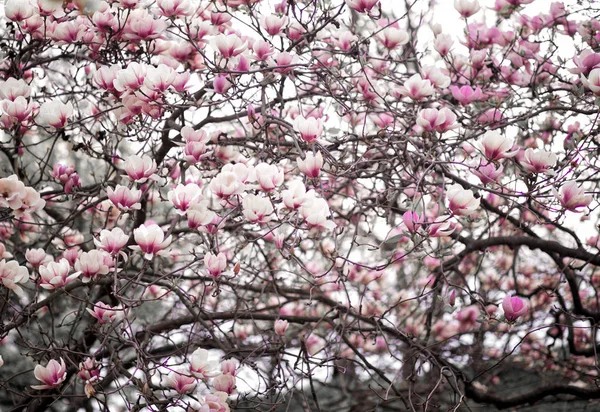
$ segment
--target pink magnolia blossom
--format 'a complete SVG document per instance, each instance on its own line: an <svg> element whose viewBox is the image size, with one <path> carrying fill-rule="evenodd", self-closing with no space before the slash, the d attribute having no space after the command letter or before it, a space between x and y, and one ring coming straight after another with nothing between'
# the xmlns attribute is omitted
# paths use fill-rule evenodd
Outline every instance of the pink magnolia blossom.
<svg viewBox="0 0 600 412"><path fill-rule="evenodd" d="M247 47L246 43L245 43L235 34L223 35L225 34L218 34L212 41L212 46L220 53L222 57L227 59L238 55L245 51Z"/></svg>
<svg viewBox="0 0 600 412"><path fill-rule="evenodd" d="M502 307L504 311L505 317L508 322L514 322L520 317L524 315L528 312L529 308L527 302L519 297L515 296L506 295L502 302Z"/></svg>
<svg viewBox="0 0 600 412"><path fill-rule="evenodd" d="M314 199L316 195L314 190L307 191L305 186L303 182L299 180L294 180L287 183L288 189L283 191L281 194L282 200L285 207L291 210L295 210L304 204L310 202Z"/></svg>
<svg viewBox="0 0 600 412"><path fill-rule="evenodd" d="M593 69L600 68L600 53L596 53L589 49L585 49L577 56L573 56L573 61L577 67L569 70L574 74L578 74L582 76L588 76Z"/></svg>
<svg viewBox="0 0 600 412"><path fill-rule="evenodd" d="M287 330L289 325L288 321L280 319L277 319L274 324L274 329L275 333L279 336L283 336Z"/></svg>
<svg viewBox="0 0 600 412"><path fill-rule="evenodd" d="M157 5L160 9L163 16L168 17L184 17L192 15L192 5L189 0L158 0Z"/></svg>
<svg viewBox="0 0 600 412"><path fill-rule="evenodd" d="M145 64L141 64L137 62L132 62L127 67L116 72L116 76L113 82L114 89L120 92L134 91L140 88L144 83L147 72L147 67ZM111 65L111 72L104 75L110 77L114 75L113 68ZM102 81L109 81L107 79Z"/></svg>
<svg viewBox="0 0 600 412"><path fill-rule="evenodd" d="M183 371L173 371L167 376L166 381L167 385L173 389L179 394L183 394L191 392L196 388L197 382L196 378Z"/></svg>
<svg viewBox="0 0 600 412"><path fill-rule="evenodd" d="M86 308L87 312L97 320L100 325L107 324L114 321L122 311L122 307L118 306L113 307L103 302L98 302L94 304L92 309Z"/></svg>
<svg viewBox="0 0 600 412"><path fill-rule="evenodd" d="M258 196L253 194L249 194L242 200L243 212L244 217L249 221L253 223L264 223L268 222L272 219L273 207L269 198Z"/></svg>
<svg viewBox="0 0 600 412"><path fill-rule="evenodd" d="M39 267L40 279L40 286L45 289L53 290L64 286L79 276L78 272L69 275L70 269L70 265L67 259L62 258L57 262L50 262Z"/></svg>
<svg viewBox="0 0 600 412"><path fill-rule="evenodd" d="M278 188L282 184L284 180L284 171L275 165L264 163L260 163L254 167L256 178L261 189L266 192L271 192Z"/></svg>
<svg viewBox="0 0 600 412"><path fill-rule="evenodd" d="M518 162L527 170L533 173L548 173L550 168L552 168L556 164L557 160L557 156L552 152L541 150L535 150L531 148L524 150L523 159Z"/></svg>
<svg viewBox="0 0 600 412"><path fill-rule="evenodd" d="M53 127L57 129L64 128L71 117L72 117L74 108L71 102L63 103L59 100L51 100L53 101L46 102L41 105L39 113L36 119L39 124Z"/></svg>
<svg viewBox="0 0 600 412"><path fill-rule="evenodd" d="M391 26L382 30L377 36L377 37L385 48L392 50L409 42L409 35L405 30Z"/></svg>
<svg viewBox="0 0 600 412"><path fill-rule="evenodd" d="M107 188L107 194L110 201L118 208L123 211L136 210L141 209L140 201L142 194L141 190L127 188L127 186L117 185L114 190L110 187Z"/></svg>
<svg viewBox="0 0 600 412"><path fill-rule="evenodd" d="M191 354L190 361L190 371L192 375L199 379L206 379L214 377L218 375L217 367L219 362L217 360L209 361L209 351L205 349L198 348Z"/></svg>
<svg viewBox="0 0 600 412"><path fill-rule="evenodd" d="M245 186L234 172L222 171L216 176L212 179L209 185L210 190L218 197L222 199L227 199L232 196L241 194L244 190Z"/></svg>
<svg viewBox="0 0 600 412"><path fill-rule="evenodd" d="M311 117L307 119L302 116L298 116L294 121L294 129L299 133L301 137L305 142L310 143L314 142L321 136L323 132L322 120Z"/></svg>
<svg viewBox="0 0 600 412"><path fill-rule="evenodd" d="M137 41L142 40L152 40L161 36L167 27L166 21L162 19L155 19L144 9L136 9L130 13L129 17L123 31L122 38L125 40Z"/></svg>
<svg viewBox="0 0 600 412"><path fill-rule="evenodd" d="M479 0L454 0L454 5L455 9L459 12L462 17L467 18L477 13L480 9Z"/></svg>
<svg viewBox="0 0 600 412"><path fill-rule="evenodd" d="M406 211L402 216L403 222L407 230L411 233L417 233L419 229L424 223L424 216L420 215L416 212L410 211Z"/></svg>
<svg viewBox="0 0 600 412"><path fill-rule="evenodd" d="M262 61L266 60L269 57L274 53L274 51L270 43L264 40L259 39L254 42L252 46L252 49L257 60Z"/></svg>
<svg viewBox="0 0 600 412"><path fill-rule="evenodd" d="M491 161L498 160L505 158L510 158L516 156L519 151L519 148L513 149L514 143L513 139L502 135L497 131L487 131L479 141L478 145L486 158Z"/></svg>
<svg viewBox="0 0 600 412"><path fill-rule="evenodd" d="M143 83L142 90L148 94L151 92L157 92L161 93L166 91L174 82L177 74L173 69L164 64L160 64L156 67L149 66Z"/></svg>
<svg viewBox="0 0 600 412"><path fill-rule="evenodd" d="M592 195L586 195L584 189L578 186L577 181L568 181L561 186L560 193L554 192L555 197L559 200L561 204L565 209L577 212L579 211L578 209L586 207L592 202Z"/></svg>
<svg viewBox="0 0 600 412"><path fill-rule="evenodd" d="M109 270L109 266L105 262L105 258L109 256L106 252L98 250L92 250L80 254L74 265L75 270L81 273L83 283L87 283L98 275L108 274Z"/></svg>
<svg viewBox="0 0 600 412"><path fill-rule="evenodd" d="M20 22L25 20L31 17L34 13L34 9L31 3L27 1L19 0L8 0L4 6L4 12L6 17L10 20L16 22Z"/></svg>
<svg viewBox="0 0 600 412"><path fill-rule="evenodd" d="M39 248L37 249L26 249L25 256L26 260L30 263L33 268L37 269L40 265L48 263L52 261L52 257L46 253L45 249Z"/></svg>
<svg viewBox="0 0 600 412"><path fill-rule="evenodd" d="M483 94L481 89L478 85L474 90L471 86L466 85L459 87L455 85L449 87L453 97L461 103L461 104L466 105L476 101L483 100Z"/></svg>
<svg viewBox="0 0 600 412"><path fill-rule="evenodd" d="M424 109L419 112L416 121L417 125L423 130L428 132L435 131L442 133L454 129L456 126L456 116L449 108L443 108L439 110L434 108L427 108L429 109Z"/></svg>
<svg viewBox="0 0 600 412"><path fill-rule="evenodd" d="M168 193L168 199L177 210L177 214L181 215L185 215L188 209L192 207L196 203L202 200L202 190L196 183L191 183L184 185L179 183L176 188L172 190Z"/></svg>
<svg viewBox="0 0 600 412"><path fill-rule="evenodd" d="M85 382L92 382L97 381L100 377L100 372L99 368L100 366L96 360L91 357L87 357L84 361L79 363L79 370L77 374L79 378Z"/></svg>
<svg viewBox="0 0 600 412"><path fill-rule="evenodd" d="M453 185L448 188L446 195L448 202L448 207L453 214L459 216L467 216L476 212L480 204L480 200L475 198L472 191L463 189L461 185Z"/></svg>
<svg viewBox="0 0 600 412"><path fill-rule="evenodd" d="M488 184L493 182L497 182L503 175L503 166L501 165L498 167L492 163L480 163L476 168L472 170L473 174L477 176L483 184Z"/></svg>
<svg viewBox="0 0 600 412"><path fill-rule="evenodd" d="M151 260L156 255L166 255L168 252L164 250L170 245L172 237L171 234L165 238L163 230L157 224L142 224L133 231L134 235L134 239L137 244L128 247L134 250L139 250L144 253L144 259Z"/></svg>
<svg viewBox="0 0 600 412"><path fill-rule="evenodd" d="M67 368L64 361L61 357L59 362L53 359L49 361L45 367L37 364L34 370L34 375L36 379L43 383L43 385L32 385L32 389L42 390L55 388L61 385L67 377Z"/></svg>
<svg viewBox="0 0 600 412"><path fill-rule="evenodd" d="M363 13L368 12L380 1L378 0L345 0L347 5L354 10L360 13Z"/></svg>
<svg viewBox="0 0 600 412"><path fill-rule="evenodd" d="M102 230L98 239L94 237L94 242L97 248L108 253L113 256L118 254L121 250L127 243L129 239L129 235L128 237L121 228L116 227L111 230L105 229Z"/></svg>
<svg viewBox="0 0 600 412"><path fill-rule="evenodd" d="M23 289L18 285L27 283L29 278L29 273L27 268L19 265L17 261L11 261L7 262L3 258L0 262L0 281L4 287L14 291L18 295L23 295Z"/></svg>
<svg viewBox="0 0 600 412"><path fill-rule="evenodd" d="M315 198L308 201L304 202L300 208L300 213L309 227L314 228L318 228L332 230L337 226L334 221L327 219L330 215L330 210L326 200L321 198Z"/></svg>
<svg viewBox="0 0 600 412"><path fill-rule="evenodd" d="M318 178L320 174L323 163L324 165L323 157L320 151L317 151L316 155L311 152L307 152L304 160L299 157L296 159L299 170L303 173L309 178Z"/></svg>
<svg viewBox="0 0 600 412"><path fill-rule="evenodd" d="M10 76L6 81L0 82L1 85L0 90L0 98L8 100L13 101L20 96L26 99L30 97L31 91L31 86L22 79L16 79Z"/></svg>
<svg viewBox="0 0 600 412"><path fill-rule="evenodd" d="M73 165L67 166L58 162L53 168L53 170L50 174L53 178L63 184L65 193L68 194L72 193L73 189L80 186L81 184L78 173L76 173Z"/></svg>
<svg viewBox="0 0 600 412"><path fill-rule="evenodd" d="M220 252L215 256L212 252L207 252L204 257L204 264L210 276L216 278L220 276L220 275L225 269L227 265L227 259L224 253Z"/></svg>
<svg viewBox="0 0 600 412"><path fill-rule="evenodd" d="M133 155L124 160L124 169L130 179L138 183L144 183L148 180L155 180L159 177L155 173L157 170L157 166L155 160L145 155L143 156Z"/></svg>
<svg viewBox="0 0 600 412"><path fill-rule="evenodd" d="M274 36L278 35L287 22L287 17L283 16L283 17L271 14L272 15L266 15L261 18L261 26L269 35Z"/></svg>
<svg viewBox="0 0 600 412"><path fill-rule="evenodd" d="M226 374L228 374L232 376L236 376L237 370L237 363L235 359L229 359L227 360L223 360L221 363L221 373Z"/></svg>
<svg viewBox="0 0 600 412"><path fill-rule="evenodd" d="M9 100L4 100L1 102L2 114L0 119L5 127L9 128L16 124L19 124L29 120L30 117L34 108L34 104L30 102L23 96L17 96L13 101Z"/></svg>
<svg viewBox="0 0 600 412"><path fill-rule="evenodd" d="M221 75L214 78L213 83L213 89L216 93L221 94L226 94L227 92L233 85L228 79L226 75Z"/></svg>
<svg viewBox="0 0 600 412"><path fill-rule="evenodd" d="M236 378L229 374L221 374L217 376L212 380L212 385L216 391L222 392L226 393L230 395L234 392L236 385Z"/></svg>
<svg viewBox="0 0 600 412"><path fill-rule="evenodd" d="M425 97L431 96L435 91L430 80L422 79L419 74L413 74L399 89L399 93L404 96L408 97L413 100L420 100Z"/></svg>
<svg viewBox="0 0 600 412"><path fill-rule="evenodd" d="M581 83L592 92L595 96L600 96L600 68L595 68L588 74L587 79L582 73L580 76Z"/></svg>
<svg viewBox="0 0 600 412"><path fill-rule="evenodd" d="M446 56L449 52L453 44L453 40L451 36L447 34L441 34L435 37L434 43L434 47L437 52L442 56Z"/></svg>
<svg viewBox="0 0 600 412"><path fill-rule="evenodd" d="M227 401L228 394L223 392L215 392L215 393L204 396L204 401L201 407L200 412L230 412L230 408ZM256 1L258 0L251 0Z"/></svg>
<svg viewBox="0 0 600 412"><path fill-rule="evenodd" d="M191 229L196 229L208 225L217 217L216 213L208 209L208 200L202 200L194 203L187 209L186 214L188 221L188 227Z"/></svg>

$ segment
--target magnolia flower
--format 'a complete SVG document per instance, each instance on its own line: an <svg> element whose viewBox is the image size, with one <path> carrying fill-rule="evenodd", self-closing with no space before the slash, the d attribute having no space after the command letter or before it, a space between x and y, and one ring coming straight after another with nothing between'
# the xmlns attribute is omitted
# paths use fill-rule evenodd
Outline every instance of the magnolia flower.
<svg viewBox="0 0 600 412"><path fill-rule="evenodd" d="M430 80L424 79L423 80L419 74L413 74L404 84L397 89L399 93L414 100L419 100L425 97L432 95L435 91Z"/></svg>
<svg viewBox="0 0 600 412"><path fill-rule="evenodd" d="M467 85L459 87L455 85L449 87L453 97L457 100L463 105L467 105L473 102L480 100L484 97L481 88L477 87L474 89Z"/></svg>
<svg viewBox="0 0 600 412"><path fill-rule="evenodd" d="M40 286L45 289L53 290L64 286L79 276L79 272L69 275L70 267L69 260L63 258L56 262L50 262L47 264L39 267L40 281Z"/></svg>
<svg viewBox="0 0 600 412"><path fill-rule="evenodd" d="M242 53L246 48L246 44L235 34L231 34L227 35L223 34L220 34L214 37L211 43L213 47L218 50L222 57L227 59L228 58L234 57Z"/></svg>
<svg viewBox="0 0 600 412"><path fill-rule="evenodd" d="M275 321L274 328L275 333L279 336L283 336L287 330L287 329L289 325L288 321L280 319L279 319Z"/></svg>
<svg viewBox="0 0 600 412"><path fill-rule="evenodd" d="M304 160L299 157L297 159L297 163L299 170L303 173L309 178L315 178L319 177L324 162L323 157L320 151L317 152L315 156L312 152L307 152Z"/></svg>
<svg viewBox="0 0 600 412"><path fill-rule="evenodd" d="M4 6L4 11L5 15L10 21L20 22L25 20L34 15L34 9L29 1L17 0L8 0Z"/></svg>
<svg viewBox="0 0 600 412"><path fill-rule="evenodd" d="M459 12L462 17L467 18L475 14L480 10L480 6L478 0L454 0L454 5L455 9Z"/></svg>
<svg viewBox="0 0 600 412"><path fill-rule="evenodd" d="M302 206L305 202L309 202L313 200L316 196L314 190L307 191L305 186L303 182L299 180L294 180L287 183L288 189L283 191L281 194L282 200L287 209L295 210Z"/></svg>
<svg viewBox="0 0 600 412"><path fill-rule="evenodd" d="M456 127L456 116L449 108L443 108L439 110L434 108L427 108L429 109L424 109L419 112L416 121L417 125L421 127L425 131L436 131L440 133L443 133Z"/></svg>
<svg viewBox="0 0 600 412"><path fill-rule="evenodd" d="M222 392L226 393L230 395L233 393L236 386L236 379L233 375L229 374L220 374L212 380L212 385L216 391Z"/></svg>
<svg viewBox="0 0 600 412"><path fill-rule="evenodd" d="M416 233L422 225L424 221L424 216L419 215L417 212L410 211L406 211L402 217L403 222L408 232L412 233Z"/></svg>
<svg viewBox="0 0 600 412"><path fill-rule="evenodd" d="M188 393L194 390L197 384L197 381L195 377L187 374L187 372L179 371L172 371L166 378L167 385L173 389L178 393L183 394Z"/></svg>
<svg viewBox="0 0 600 412"><path fill-rule="evenodd" d="M145 155L143 156L133 155L124 160L124 169L130 179L138 183L145 183L148 179L155 180L159 177L155 174L157 167L155 160Z"/></svg>
<svg viewBox="0 0 600 412"><path fill-rule="evenodd" d="M580 211L578 209L588 206L592 200L592 195L585 195L585 192L583 188L578 187L577 182L573 181L569 181L564 183L559 193L555 191L554 192L555 197L559 200L561 204L565 209L576 212Z"/></svg>
<svg viewBox="0 0 600 412"><path fill-rule="evenodd" d="M133 231L134 235L134 239L138 245L128 246L134 250L139 250L143 252L145 259L150 260L156 255L164 255L168 253L164 249L170 245L172 237L170 235L165 239L163 230L157 224L151 224L147 225L143 224Z"/></svg>
<svg viewBox="0 0 600 412"><path fill-rule="evenodd" d="M111 230L103 229L100 233L99 239L94 238L94 242L97 248L106 252L113 256L119 253L122 248L126 245L129 239L129 235L128 237L121 228L116 227Z"/></svg>
<svg viewBox="0 0 600 412"><path fill-rule="evenodd" d="M472 191L463 189L461 185L453 185L448 188L446 195L448 202L448 207L454 215L461 216L467 216L474 213L480 205L480 200L475 198Z"/></svg>
<svg viewBox="0 0 600 412"><path fill-rule="evenodd" d="M259 163L254 169L256 178L261 189L266 192L270 192L276 189L283 183L284 179L284 172L275 165L271 165L266 163Z"/></svg>
<svg viewBox="0 0 600 412"><path fill-rule="evenodd" d="M5 81L0 83L1 84L0 91L0 97L7 100L14 101L17 97L21 96L25 98L29 98L31 91L31 87L22 79L17 79L10 77ZM5 5L5 10L9 6Z"/></svg>
<svg viewBox="0 0 600 412"><path fill-rule="evenodd" d="M168 199L177 210L177 214L181 215L185 215L188 209L192 207L196 203L202 200L201 188L196 183L191 183L184 185L179 183L176 188L172 190L168 193Z"/></svg>
<svg viewBox="0 0 600 412"><path fill-rule="evenodd" d="M249 194L242 200L243 212L244 217L253 223L265 223L271 220L271 215L273 212L273 207L269 198L262 197L257 195Z"/></svg>
<svg viewBox="0 0 600 412"><path fill-rule="evenodd" d="M106 274L109 272L109 266L105 262L105 258L109 256L105 252L98 250L89 250L91 251L81 253L75 263L74 268L81 274L83 283L87 283L97 275Z"/></svg>
<svg viewBox="0 0 600 412"><path fill-rule="evenodd" d="M600 68L596 68L591 70L587 78L582 74L580 76L581 83L591 91L595 95L600 97Z"/></svg>
<svg viewBox="0 0 600 412"><path fill-rule="evenodd" d="M428 227L428 232L429 236L434 237L443 237L448 236L454 232L455 228L452 221L450 221L448 216L440 216L435 219Z"/></svg>
<svg viewBox="0 0 600 412"><path fill-rule="evenodd" d="M227 360L223 360L221 363L221 373L226 374L233 375L231 376L236 376L237 368L237 363L235 359L229 359Z"/></svg>
<svg viewBox="0 0 600 412"><path fill-rule="evenodd" d="M360 13L368 12L369 11L377 4L379 0L345 0L347 5L354 10Z"/></svg>
<svg viewBox="0 0 600 412"><path fill-rule="evenodd" d="M478 144L485 157L489 160L493 161L496 160L513 157L518 154L519 148L512 150L514 143L514 139L503 136L498 131L487 131L479 141Z"/></svg>
<svg viewBox="0 0 600 412"><path fill-rule="evenodd" d="M59 100L53 100L53 101L42 103L39 113L36 119L39 124L51 126L57 129L60 129L65 127L69 119L73 113L73 106L71 102L63 103Z"/></svg>
<svg viewBox="0 0 600 412"><path fill-rule="evenodd" d="M217 176L212 179L209 185L210 190L218 197L222 199L227 199L231 196L241 194L244 190L245 186L239 179L237 175L233 172L221 171Z"/></svg>
<svg viewBox="0 0 600 412"><path fill-rule="evenodd" d="M36 365L34 372L35 378L43 383L43 385L32 385L32 388L38 390L51 389L60 386L65 380L67 376L67 369L64 360L60 357L60 363L54 359L50 360L46 366Z"/></svg>
<svg viewBox="0 0 600 412"><path fill-rule="evenodd" d="M18 285L27 283L29 277L29 273L27 268L19 265L17 261L6 262L4 258L0 262L0 283L8 289L12 290L19 295L23 295L23 289Z"/></svg>
<svg viewBox="0 0 600 412"><path fill-rule="evenodd" d="M106 324L115 320L117 316L122 310L121 306L112 307L109 305L102 302L98 302L93 305L93 309L87 308L86 309L98 322L100 324Z"/></svg>
<svg viewBox="0 0 600 412"><path fill-rule="evenodd" d="M117 185L114 190L110 187L107 188L107 194L110 201L119 209L123 211L136 210L140 209L141 205L139 202L143 193L140 190L127 188L127 186Z"/></svg>
<svg viewBox="0 0 600 412"><path fill-rule="evenodd" d="M319 228L331 230L338 226L332 220L328 220L330 213L329 206L326 200L321 198L315 198L308 202L304 202L300 209L300 213L309 227Z"/></svg>
<svg viewBox="0 0 600 412"><path fill-rule="evenodd" d="M209 355L209 351L205 349L199 348L193 352L190 359L190 372L196 377L200 379L206 379L211 378L218 375L219 373L217 370L218 362L217 360L209 361L208 359Z"/></svg>
<svg viewBox="0 0 600 412"><path fill-rule="evenodd" d="M377 36L377 37L381 42L384 47L390 50L394 49L399 46L408 43L409 39L409 35L405 30L390 26L382 30Z"/></svg>
<svg viewBox="0 0 600 412"><path fill-rule="evenodd" d="M507 321L512 322L516 321L520 317L527 313L529 308L527 302L516 296L506 295L502 302L502 307L504 311L505 317Z"/></svg>
<svg viewBox="0 0 600 412"><path fill-rule="evenodd" d="M294 128L300 135L303 140L308 143L311 143L315 141L320 137L323 132L323 128L321 120L311 117L307 119L302 116L298 116L293 122Z"/></svg>
<svg viewBox="0 0 600 412"><path fill-rule="evenodd" d="M548 168L549 169L555 165L557 161L557 157L554 153L542 150L536 150L529 148L525 150L523 158L520 162L521 166L522 166L527 170L534 173L549 173Z"/></svg>
<svg viewBox="0 0 600 412"><path fill-rule="evenodd" d="M276 15L270 14L272 15L266 15L261 18L262 27L269 35L273 36L278 35L281 31L282 27L287 23L287 17L283 16L283 17Z"/></svg>
<svg viewBox="0 0 600 412"><path fill-rule="evenodd" d="M192 204L186 213L187 218L188 222L188 227L191 229L196 229L202 226L205 226L209 224L217 217L216 213L208 209L208 200L204 200L199 202Z"/></svg>
<svg viewBox="0 0 600 412"><path fill-rule="evenodd" d="M210 276L217 278L225 269L227 265L227 259L224 253L220 252L216 257L212 252L207 252L204 257L204 264Z"/></svg>

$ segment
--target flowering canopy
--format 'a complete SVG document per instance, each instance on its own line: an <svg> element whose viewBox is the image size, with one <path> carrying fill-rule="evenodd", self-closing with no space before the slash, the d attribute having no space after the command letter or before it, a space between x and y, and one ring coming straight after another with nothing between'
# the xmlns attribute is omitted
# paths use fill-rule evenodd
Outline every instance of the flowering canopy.
<svg viewBox="0 0 600 412"><path fill-rule="evenodd" d="M600 398L597 367L600 275L598 97L600 93L600 9L592 1L454 0L453 17L464 31L457 35L434 23L439 9L425 1L361 0L6 0L0 30L0 319L0 409L229 411L235 409L370 410L450 410L472 406L516 407L555 398L567 400ZM504 392L507 370L530 370L539 380L517 394ZM539 384L550 375L553 385Z"/></svg>

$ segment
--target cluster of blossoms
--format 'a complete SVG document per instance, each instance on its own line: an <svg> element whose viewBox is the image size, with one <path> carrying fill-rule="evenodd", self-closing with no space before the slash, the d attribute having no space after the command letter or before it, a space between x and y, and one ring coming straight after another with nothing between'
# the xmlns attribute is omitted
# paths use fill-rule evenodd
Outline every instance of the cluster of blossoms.
<svg viewBox="0 0 600 412"><path fill-rule="evenodd" d="M6 0L4 28L0 28L5 59L0 64L0 288L0 335L6 368L15 369L0 390L0 408L154 408L221 412L267 404L274 409L301 400L303 409L318 409L323 385L364 408L459 408L465 399L506 408L537 401L541 388L505 400L496 384L503 371L527 364L527 370L549 372L557 377L556 395L597 397L596 322L600 319L599 234L594 224L575 226L574 220L597 222L600 162L595 133L600 92L600 26L594 4L573 8L553 0L541 14L527 7L534 0L495 0L489 9L477 0L455 0L453 13L465 30L457 37L433 22L437 8L386 0L293 1L239 0ZM26 385L22 365L7 356L14 347L37 364ZM567 40L578 53L566 61L554 48ZM406 381L415 395L405 399Z"/></svg>

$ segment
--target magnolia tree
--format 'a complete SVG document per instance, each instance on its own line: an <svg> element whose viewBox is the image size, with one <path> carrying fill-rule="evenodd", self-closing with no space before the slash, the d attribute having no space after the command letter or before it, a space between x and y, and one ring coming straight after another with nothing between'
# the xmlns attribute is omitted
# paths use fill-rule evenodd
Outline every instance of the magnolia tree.
<svg viewBox="0 0 600 412"><path fill-rule="evenodd" d="M187 411L276 410L299 407L303 410L439 410L486 404L501 408L523 406L551 397L568 400L600 398L597 324L600 319L600 246L598 230L600 53L600 10L591 0L567 4L534 0L455 1L452 18L461 30L446 34L434 23L435 2L383 0L6 0L1 31L0 140L0 403L2 410L183 410ZM507 370L526 369L538 381L506 394Z"/></svg>

